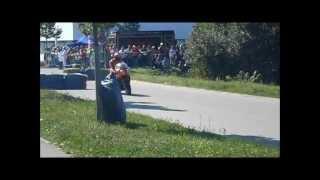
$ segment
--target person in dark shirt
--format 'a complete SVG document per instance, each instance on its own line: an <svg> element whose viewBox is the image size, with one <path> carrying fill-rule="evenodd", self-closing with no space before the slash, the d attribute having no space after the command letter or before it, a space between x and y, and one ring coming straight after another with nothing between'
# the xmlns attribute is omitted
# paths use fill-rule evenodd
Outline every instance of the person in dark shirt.
<svg viewBox="0 0 320 180"><path fill-rule="evenodd" d="M139 49L134 45L132 47L132 65L133 67L137 65L138 59L138 57L140 53Z"/></svg>
<svg viewBox="0 0 320 180"><path fill-rule="evenodd" d="M139 64L140 66L144 66L148 64L146 62L147 60L147 49L145 45L146 44L143 44L140 50Z"/></svg>

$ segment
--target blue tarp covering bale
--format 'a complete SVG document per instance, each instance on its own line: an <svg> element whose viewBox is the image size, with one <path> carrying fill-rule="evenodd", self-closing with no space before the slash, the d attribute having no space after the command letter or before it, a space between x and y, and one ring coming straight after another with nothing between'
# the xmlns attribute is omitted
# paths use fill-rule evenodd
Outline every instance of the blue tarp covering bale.
<svg viewBox="0 0 320 180"><path fill-rule="evenodd" d="M88 77L88 80L95 80L95 70L93 69L87 69L84 71L84 75L85 73Z"/></svg>
<svg viewBox="0 0 320 180"><path fill-rule="evenodd" d="M75 73L66 75L58 74L40 74L40 88L45 89L61 89L59 90L66 89L86 89L86 86L87 76L83 74L78 73Z"/></svg>
<svg viewBox="0 0 320 180"><path fill-rule="evenodd" d="M72 73L74 74L70 74L66 75L65 80L65 88L68 89L86 89L86 82L88 78L88 76L84 74L78 73Z"/></svg>
<svg viewBox="0 0 320 180"><path fill-rule="evenodd" d="M105 80L101 81L101 87L100 85L101 90L103 109L103 113L104 111L103 117L104 121L109 122L126 122L126 110L121 93L119 85L115 77L112 77L108 78L108 76Z"/></svg>
<svg viewBox="0 0 320 180"><path fill-rule="evenodd" d="M44 74L40 74L40 88L45 88L45 86L44 83L45 85L46 75Z"/></svg>
<svg viewBox="0 0 320 180"><path fill-rule="evenodd" d="M64 75L60 74L52 74L48 75L40 75L40 87L46 89L65 89L65 79Z"/></svg>
<svg viewBox="0 0 320 180"><path fill-rule="evenodd" d="M50 64L49 63L48 68L56 68L56 65L54 64Z"/></svg>

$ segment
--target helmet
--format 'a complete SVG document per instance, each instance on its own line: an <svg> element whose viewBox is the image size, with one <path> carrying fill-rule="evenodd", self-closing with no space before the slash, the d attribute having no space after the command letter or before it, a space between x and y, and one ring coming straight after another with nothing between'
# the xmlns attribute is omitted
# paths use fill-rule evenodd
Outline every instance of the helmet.
<svg viewBox="0 0 320 180"><path fill-rule="evenodd" d="M127 69L125 70L129 69L128 65L126 63L122 62L118 63L117 63L115 67L116 70Z"/></svg>

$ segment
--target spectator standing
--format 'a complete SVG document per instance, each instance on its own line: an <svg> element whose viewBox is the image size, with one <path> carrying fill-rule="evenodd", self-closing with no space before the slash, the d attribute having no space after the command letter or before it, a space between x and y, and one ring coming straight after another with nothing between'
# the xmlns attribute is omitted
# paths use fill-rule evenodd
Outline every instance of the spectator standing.
<svg viewBox="0 0 320 180"><path fill-rule="evenodd" d="M151 52L152 64L152 68L158 68L158 60L157 62L158 58L158 53L159 55L157 48L154 46L151 47Z"/></svg>
<svg viewBox="0 0 320 180"><path fill-rule="evenodd" d="M87 64L86 56L87 56L85 48L82 46L79 51L80 59L81 59L81 63L83 66L84 68Z"/></svg>
<svg viewBox="0 0 320 180"><path fill-rule="evenodd" d="M56 59L55 52L55 48L54 46L51 50L50 54L51 56L51 63L50 61L51 66L55 66L56 62L55 64Z"/></svg>
<svg viewBox="0 0 320 180"><path fill-rule="evenodd" d="M132 55L131 57L132 53L131 55L132 51L132 49L130 43L124 51L125 55L125 57L124 62L130 66L132 65L131 62L131 61Z"/></svg>
<svg viewBox="0 0 320 180"><path fill-rule="evenodd" d="M152 64L152 51L151 46L152 45L148 44L146 50L146 55L147 53L146 60L146 64L147 66L151 66Z"/></svg>
<svg viewBox="0 0 320 180"><path fill-rule="evenodd" d="M165 46L164 48L163 43L160 43L160 46L158 47L159 53L159 59L162 60L165 55Z"/></svg>
<svg viewBox="0 0 320 180"><path fill-rule="evenodd" d="M172 65L175 65L176 63L177 56L177 52L174 46L172 44L171 47L169 51L169 57L170 63L168 64Z"/></svg>
<svg viewBox="0 0 320 180"><path fill-rule="evenodd" d="M63 58L61 50L60 52L58 48L58 54L59 68L62 69L63 69Z"/></svg>
<svg viewBox="0 0 320 180"><path fill-rule="evenodd" d="M139 49L134 45L132 47L132 65L133 67L137 65L138 57L140 53Z"/></svg>
<svg viewBox="0 0 320 180"><path fill-rule="evenodd" d="M117 54L119 50L114 44L112 48L115 55L116 52Z"/></svg>
<svg viewBox="0 0 320 180"><path fill-rule="evenodd" d="M109 50L111 57L113 57L115 52L113 46L109 46Z"/></svg>
<svg viewBox="0 0 320 180"><path fill-rule="evenodd" d="M176 66L178 67L180 63L181 60L180 51L179 45L177 43L176 48L176 55L177 57L175 65Z"/></svg>
<svg viewBox="0 0 320 180"><path fill-rule="evenodd" d="M63 61L64 65L67 65L68 64L67 61L69 51L70 50L66 48L68 47L64 47L63 50Z"/></svg>
<svg viewBox="0 0 320 180"><path fill-rule="evenodd" d="M124 60L126 55L125 52L124 46L121 46L121 47L118 53L119 53L121 59Z"/></svg>
<svg viewBox="0 0 320 180"><path fill-rule="evenodd" d="M58 54L58 47L55 47L52 54L53 54L53 58L54 64L55 66L59 65L59 61L58 57L59 59Z"/></svg>
<svg viewBox="0 0 320 180"><path fill-rule="evenodd" d="M144 66L148 63L146 63L147 59L147 49L145 45L146 44L143 44L141 49L140 50L141 55L140 53L139 64L140 66Z"/></svg>

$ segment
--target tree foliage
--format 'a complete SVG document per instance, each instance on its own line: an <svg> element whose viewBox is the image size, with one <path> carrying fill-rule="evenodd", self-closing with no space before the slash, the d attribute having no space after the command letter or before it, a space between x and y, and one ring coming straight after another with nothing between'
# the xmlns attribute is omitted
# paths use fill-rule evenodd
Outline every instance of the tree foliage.
<svg viewBox="0 0 320 180"><path fill-rule="evenodd" d="M87 36L89 35L93 35L93 27L92 23L79 23L79 29L83 34ZM98 32L107 32L108 30L116 25L116 23L96 23Z"/></svg>
<svg viewBox="0 0 320 180"><path fill-rule="evenodd" d="M54 36L55 30L55 23L40 23L40 37L44 37L46 39L52 38Z"/></svg>
<svg viewBox="0 0 320 180"><path fill-rule="evenodd" d="M62 29L61 28L57 28L55 27L55 23L40 23L40 37L42 37L46 39L46 44L45 44L47 48L47 40L51 38L59 39L62 33Z"/></svg>
<svg viewBox="0 0 320 180"><path fill-rule="evenodd" d="M59 39L60 38L62 33L62 29L60 28L56 28L54 32L53 36L55 39Z"/></svg>
<svg viewBox="0 0 320 180"><path fill-rule="evenodd" d="M194 76L204 78L217 79L215 78L223 79L227 76L235 76L241 70L252 74L256 71L262 74L264 81L279 81L278 72L279 74L280 50L280 23L197 23L194 27L190 38L187 42L186 57L192 64L192 71Z"/></svg>

